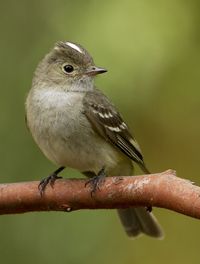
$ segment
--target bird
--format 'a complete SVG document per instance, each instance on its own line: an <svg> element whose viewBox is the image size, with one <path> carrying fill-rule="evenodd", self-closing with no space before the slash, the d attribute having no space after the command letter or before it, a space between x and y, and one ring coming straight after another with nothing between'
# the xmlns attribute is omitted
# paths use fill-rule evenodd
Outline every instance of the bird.
<svg viewBox="0 0 200 264"><path fill-rule="evenodd" d="M136 163L145 174L149 174L149 170L146 167L140 147L120 113L108 97L100 90L96 87L94 82L97 75L107 72L107 70L96 66L92 57L84 47L74 42L68 41L58 41L54 46L39 63L33 76L32 85L25 102L26 116L26 122L34 140L46 157L59 167L47 177L41 180L38 188L42 196L48 184L53 184L57 179L62 178L58 175L64 168L69 167L77 170L89 178L88 183L92 185L92 193L95 194L105 176L126 176L133 175L133 169ZM118 209L118 214L128 236L134 238L141 234L145 234L159 239L163 238L163 231L157 220L149 208L143 207L130 207L132 208Z"/></svg>

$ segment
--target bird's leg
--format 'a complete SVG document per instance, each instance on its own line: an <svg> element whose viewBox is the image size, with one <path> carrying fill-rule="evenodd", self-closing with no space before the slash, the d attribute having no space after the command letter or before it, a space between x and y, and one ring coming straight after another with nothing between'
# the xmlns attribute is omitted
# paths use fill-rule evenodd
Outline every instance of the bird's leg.
<svg viewBox="0 0 200 264"><path fill-rule="evenodd" d="M60 167L47 177L41 180L38 186L39 191L41 196L43 195L47 185L50 183L50 184L52 188L56 180L57 179L63 178L62 177L57 175L66 167L61 166L63 167Z"/></svg>
<svg viewBox="0 0 200 264"><path fill-rule="evenodd" d="M89 184L91 187L91 196L93 196L93 195L96 191L100 189L100 185L104 182L106 175L105 171L105 167L103 167L98 173L98 174L87 181L85 185L86 187Z"/></svg>
<svg viewBox="0 0 200 264"><path fill-rule="evenodd" d="M152 211L152 206L147 206L146 209L147 212L151 213Z"/></svg>

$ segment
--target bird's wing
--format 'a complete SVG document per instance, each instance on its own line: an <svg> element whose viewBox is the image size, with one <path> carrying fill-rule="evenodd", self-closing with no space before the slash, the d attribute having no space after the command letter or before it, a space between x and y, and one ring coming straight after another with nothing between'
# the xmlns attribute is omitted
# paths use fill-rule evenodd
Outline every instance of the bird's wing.
<svg viewBox="0 0 200 264"><path fill-rule="evenodd" d="M108 99L105 95L98 90L86 93L83 101L84 109L84 113L92 124L96 131L108 141L115 145L118 148L126 155L131 159L137 163L145 173L150 173L145 166L139 145L130 133L127 124L123 120L121 116L112 103Z"/></svg>

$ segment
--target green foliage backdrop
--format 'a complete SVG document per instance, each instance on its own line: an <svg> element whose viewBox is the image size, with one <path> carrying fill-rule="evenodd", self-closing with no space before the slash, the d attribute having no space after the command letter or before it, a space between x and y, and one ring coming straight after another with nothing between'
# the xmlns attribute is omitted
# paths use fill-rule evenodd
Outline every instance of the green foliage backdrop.
<svg viewBox="0 0 200 264"><path fill-rule="evenodd" d="M187 1L181 0L155 1L119 0L98 1L64 0L11 1L1 1L0 16L0 30L1 34L0 49L0 136L1 182L40 180L56 167L45 159L33 142L24 124L24 101L31 84L32 74L38 62L57 40L70 40L80 43L86 47L94 57L97 65L105 67L110 71L97 79L97 84L117 105L141 145L147 164L152 172L158 172L170 168L176 169L179 176L190 179L198 184L200 180L199 174L200 118L200 39L199 34L200 2L195 0ZM125 236L114 211L81 211L70 214L64 213L35 213L20 215L0 216L0 263L74 263L114 263L118 264L141 263L199 263L200 221L161 209L154 210L165 230L166 238L162 241L155 241L145 236L131 241ZM63 175L80 176L77 172L67 169Z"/></svg>

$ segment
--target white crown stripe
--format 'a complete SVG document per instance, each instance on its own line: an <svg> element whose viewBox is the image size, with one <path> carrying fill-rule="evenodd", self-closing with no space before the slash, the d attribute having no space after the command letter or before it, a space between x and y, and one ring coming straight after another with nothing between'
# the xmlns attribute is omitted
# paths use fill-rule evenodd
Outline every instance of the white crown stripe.
<svg viewBox="0 0 200 264"><path fill-rule="evenodd" d="M83 52L80 47L79 47L73 43L69 42L64 43L74 49L80 53L84 53Z"/></svg>

